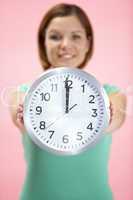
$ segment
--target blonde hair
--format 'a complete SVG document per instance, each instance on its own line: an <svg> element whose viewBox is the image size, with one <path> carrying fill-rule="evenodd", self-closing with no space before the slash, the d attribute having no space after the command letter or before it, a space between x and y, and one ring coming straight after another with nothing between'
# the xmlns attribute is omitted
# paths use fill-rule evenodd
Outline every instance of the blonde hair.
<svg viewBox="0 0 133 200"><path fill-rule="evenodd" d="M59 4L53 7L46 13L41 22L38 31L38 51L41 64L44 70L50 68L51 66L49 62L46 54L46 50L44 45L45 37L45 33L48 26L53 18L60 17L70 16L74 15L77 16L81 23L84 28L85 28L87 37L90 41L90 47L83 62L80 66L77 67L81 68L85 66L85 65L91 57L92 56L94 43L93 38L93 32L92 27L90 21L84 11L79 7L75 5L71 4L65 4L61 3L63 4Z"/></svg>

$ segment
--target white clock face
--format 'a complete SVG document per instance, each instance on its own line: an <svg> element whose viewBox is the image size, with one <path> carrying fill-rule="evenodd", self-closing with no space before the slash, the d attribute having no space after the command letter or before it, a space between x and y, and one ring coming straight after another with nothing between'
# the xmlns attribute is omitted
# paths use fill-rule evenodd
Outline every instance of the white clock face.
<svg viewBox="0 0 133 200"><path fill-rule="evenodd" d="M42 148L57 154L70 155L77 154L87 149L94 144L96 144L100 138L103 134L104 129L108 126L109 118L109 105L108 98L105 93L104 90L96 79L92 76L87 73L82 71L78 69L60 68L56 68L48 71L44 73L41 77L34 82L29 91L26 97L24 107L24 122L28 133L36 144Z"/></svg>

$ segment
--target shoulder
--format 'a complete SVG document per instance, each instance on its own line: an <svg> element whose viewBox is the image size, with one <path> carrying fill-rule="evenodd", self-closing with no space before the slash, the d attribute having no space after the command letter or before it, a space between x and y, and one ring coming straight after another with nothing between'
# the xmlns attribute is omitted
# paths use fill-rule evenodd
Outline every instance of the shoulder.
<svg viewBox="0 0 133 200"><path fill-rule="evenodd" d="M104 84L103 86L105 90L109 97L114 99L118 100L118 99L125 102L126 100L126 96L122 90L122 89L117 86L109 84Z"/></svg>

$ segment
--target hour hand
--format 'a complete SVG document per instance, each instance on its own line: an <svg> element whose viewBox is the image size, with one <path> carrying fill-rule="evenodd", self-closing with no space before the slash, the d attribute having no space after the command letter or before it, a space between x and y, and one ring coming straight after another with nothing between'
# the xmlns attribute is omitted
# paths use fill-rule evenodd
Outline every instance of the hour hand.
<svg viewBox="0 0 133 200"><path fill-rule="evenodd" d="M73 106L69 108L69 112L71 110L76 106L78 105L76 104L73 105Z"/></svg>

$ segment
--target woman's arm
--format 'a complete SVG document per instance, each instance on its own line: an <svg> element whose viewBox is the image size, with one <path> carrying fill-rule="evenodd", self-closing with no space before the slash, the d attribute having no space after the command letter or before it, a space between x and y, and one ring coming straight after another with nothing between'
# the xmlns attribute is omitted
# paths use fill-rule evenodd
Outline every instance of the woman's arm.
<svg viewBox="0 0 133 200"><path fill-rule="evenodd" d="M24 123L23 118L23 106L24 98L26 93L25 92L21 92L16 90L16 91L11 93L9 103L10 104L9 107L10 112L12 120L16 127L18 127L21 132L24 133L25 131Z"/></svg>
<svg viewBox="0 0 133 200"><path fill-rule="evenodd" d="M110 105L111 109L111 118L109 127L105 130L105 132L110 133L111 133L120 128L122 125L125 119L126 113L126 96L123 94L119 92L115 92L113 93L112 93L108 95L109 97L110 102L111 106Z"/></svg>

